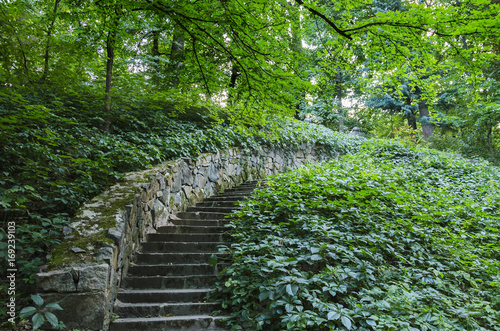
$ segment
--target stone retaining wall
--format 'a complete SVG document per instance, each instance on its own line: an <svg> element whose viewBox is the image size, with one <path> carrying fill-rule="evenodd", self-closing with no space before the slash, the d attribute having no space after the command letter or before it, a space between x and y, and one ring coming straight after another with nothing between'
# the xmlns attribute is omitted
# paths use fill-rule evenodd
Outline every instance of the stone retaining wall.
<svg viewBox="0 0 500 331"><path fill-rule="evenodd" d="M113 316L112 309L122 277L126 275L129 264L134 254L148 233L154 233L158 227L168 225L177 212L185 211L187 207L202 201L206 198L247 181L254 180L308 163L316 163L331 158L331 152L311 145L304 145L290 151L263 147L256 150L245 150L233 148L223 152L201 155L196 161L186 158L165 163L144 171L127 174L122 182L115 185L82 207L72 221L71 225L63 230L66 236L63 243L53 252L46 270L37 275L37 283L42 297L48 302L58 302L64 310L56 313L69 329L76 328L80 330L106 330Z"/></svg>

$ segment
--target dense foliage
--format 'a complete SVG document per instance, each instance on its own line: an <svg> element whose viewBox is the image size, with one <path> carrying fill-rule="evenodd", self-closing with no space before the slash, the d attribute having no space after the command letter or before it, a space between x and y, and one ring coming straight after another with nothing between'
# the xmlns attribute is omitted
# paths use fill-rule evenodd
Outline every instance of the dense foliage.
<svg viewBox="0 0 500 331"><path fill-rule="evenodd" d="M332 154L357 151L358 144L317 126L306 126L292 122L269 124L271 116L305 118L345 132L358 125L368 136L390 138L401 136L412 142L423 142L437 149L460 152L467 157L483 157L497 164L500 156L500 47L500 5L497 0L442 1L364 0L328 2L319 0L234 1L98 0L7 0L0 3L0 220L16 222L17 264L26 291L49 248L56 244L63 227L79 205L118 179L122 172L145 168L167 159L236 146L251 148L258 144L277 143L287 146L308 141L334 146ZM5 257L5 227L0 232L0 257Z"/></svg>
<svg viewBox="0 0 500 331"><path fill-rule="evenodd" d="M0 219L5 223L16 222L16 264L18 269L19 287L17 295L27 299L26 294L34 292L33 283L35 275L54 245L59 244L63 230L79 206L101 192L108 186L119 180L124 172L141 170L164 161L182 157L195 157L202 153L226 149L233 146L251 149L263 144L280 144L285 147L305 143L317 143L325 146L333 155L348 152L351 145L348 138L319 126L296 121L270 118L266 126L253 127L219 124L206 118L206 110L202 108L181 112L169 106L154 111L132 108L112 120L112 131L103 131L99 129L102 118L99 113L84 106L89 99L81 98L48 100L31 93L26 97L5 89L0 95L0 128L1 132L0 167ZM0 228L0 253L2 270L6 270L7 257L7 228Z"/></svg>
<svg viewBox="0 0 500 331"><path fill-rule="evenodd" d="M93 1L71 0L10 0L0 2L0 87L8 86L26 97L26 89L39 89L38 97L50 101L53 95L93 96L87 102L102 119L100 127L108 130L112 119L119 116L132 105L150 109L161 108L165 102L209 105L213 115L241 123L257 123L271 114L312 118L316 121L343 130L357 126L377 137L394 135L394 131L404 125L400 117L407 119L412 128L437 148L458 150L465 155L479 155L496 163L499 157L499 67L500 5L497 0L444 1L364 0L330 2L317 0L239 1L219 1L107 0Z"/></svg>
<svg viewBox="0 0 500 331"><path fill-rule="evenodd" d="M231 312L233 329L274 330L500 330L500 195L500 179L498 171L487 164L444 155L399 143L367 141L359 152L321 166L308 166L279 175L268 181L267 186L257 191L236 214L230 226L234 242L228 250L233 254L233 264L225 269L217 292Z"/></svg>

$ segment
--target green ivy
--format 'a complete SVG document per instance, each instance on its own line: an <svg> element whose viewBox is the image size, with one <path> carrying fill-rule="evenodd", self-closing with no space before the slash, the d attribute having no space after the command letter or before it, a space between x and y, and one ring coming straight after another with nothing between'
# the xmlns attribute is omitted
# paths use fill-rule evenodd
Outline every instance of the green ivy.
<svg viewBox="0 0 500 331"><path fill-rule="evenodd" d="M427 150L411 148L401 143L367 140L358 152L321 166L309 166L278 175L267 182L268 186L256 192L235 215L230 227L234 243L227 250L233 255L233 263L223 271L216 293L233 317L229 322L233 329L277 330L500 330L500 194L500 179L498 170L485 163L477 163Z"/></svg>
<svg viewBox="0 0 500 331"><path fill-rule="evenodd" d="M34 293L34 277L52 249L61 240L63 229L80 206L120 179L124 172L141 170L168 160L184 157L196 158L200 153L213 152L235 146L250 150L262 145L280 145L284 148L291 148L303 143L317 143L335 155L359 145L359 140L351 140L321 127L285 119L270 119L265 127L230 126L206 120L194 122L182 121L172 108L150 109L121 109L113 119L112 128L109 132L102 131L100 113L92 108L93 102L82 96L66 97L46 93L18 94L0 87L0 219L16 222L16 261L18 270L19 288L18 295L27 300L27 293ZM6 238L5 229L0 229L0 240ZM4 255L5 242L1 242L0 256ZM6 260L2 259L0 263L2 270L6 270ZM6 301L5 291L1 291L0 302ZM0 313L5 312L5 305L1 306Z"/></svg>

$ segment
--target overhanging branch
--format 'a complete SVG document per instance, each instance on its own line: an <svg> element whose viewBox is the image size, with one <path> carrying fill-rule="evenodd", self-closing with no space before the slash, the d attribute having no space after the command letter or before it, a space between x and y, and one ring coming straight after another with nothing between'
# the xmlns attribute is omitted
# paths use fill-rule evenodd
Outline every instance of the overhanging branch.
<svg viewBox="0 0 500 331"><path fill-rule="evenodd" d="M302 0L296 0L298 4L304 7L305 8L314 15L319 16L339 34L344 37L352 41L352 37L344 31L340 29L336 26L336 24L323 14L314 9L307 6L306 6Z"/></svg>

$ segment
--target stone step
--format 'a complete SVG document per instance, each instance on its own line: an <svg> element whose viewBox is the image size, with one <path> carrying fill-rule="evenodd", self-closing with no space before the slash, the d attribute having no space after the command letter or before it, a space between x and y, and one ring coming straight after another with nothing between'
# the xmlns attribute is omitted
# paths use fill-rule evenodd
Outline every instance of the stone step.
<svg viewBox="0 0 500 331"><path fill-rule="evenodd" d="M212 287L217 279L216 275L212 273L208 275L195 275L173 276L154 276L140 277L128 276L123 279L122 287L128 289L191 289Z"/></svg>
<svg viewBox="0 0 500 331"><path fill-rule="evenodd" d="M239 200L243 199L248 196L252 194L253 190L246 190L242 191L228 191L223 194L215 195L208 198L206 199L209 200L216 198L225 198L232 197Z"/></svg>
<svg viewBox="0 0 500 331"><path fill-rule="evenodd" d="M220 193L217 195L221 196L234 194L234 193L238 194L243 193L248 194L254 191L256 187L257 186L246 186L242 187L241 186L234 188L225 190L223 193Z"/></svg>
<svg viewBox="0 0 500 331"><path fill-rule="evenodd" d="M241 200L221 200L217 201L210 201L196 204L196 207L237 207Z"/></svg>
<svg viewBox="0 0 500 331"><path fill-rule="evenodd" d="M171 221L174 225L160 227L156 233L147 235L147 241L141 244L141 252L135 256L135 263L129 266L127 275L123 279L114 310L120 317L111 323L109 330L198 330L227 330L224 316L212 317L211 312L221 309L220 304L205 302L216 280L216 273L227 265L232 260L228 253L219 253L219 248L228 245L224 243L228 238L225 225L230 221L227 215L239 208L239 201L246 199L256 187L256 182L244 184L208 199L185 212L176 213L177 219ZM214 253L217 257L217 266L215 267L207 263Z"/></svg>
<svg viewBox="0 0 500 331"><path fill-rule="evenodd" d="M195 206L197 207L191 207L187 208L186 212L196 212L194 213L201 212L205 212L222 213L226 213L228 214L240 209L242 208L238 207L234 207L236 206L228 207L218 207L220 206L214 207L209 207L199 206L201 207Z"/></svg>
<svg viewBox="0 0 500 331"><path fill-rule="evenodd" d="M193 331L207 330L210 331L219 331L226 330L224 321L227 317L221 316L213 317L209 315L193 315L189 316L178 316L166 317L144 318L120 318L115 320L110 326L110 331L170 331L174 330Z"/></svg>
<svg viewBox="0 0 500 331"><path fill-rule="evenodd" d="M229 238L229 235L224 233L214 231L213 233L191 233L187 232L181 233L160 233L148 234L147 241L152 242L168 241L175 242L198 242L202 241L207 242L218 242L230 239Z"/></svg>
<svg viewBox="0 0 500 331"><path fill-rule="evenodd" d="M152 303L197 302L205 302L207 295L211 290L208 288L200 288L198 289L167 289L163 290L153 289L133 290L123 289L118 293L118 300L127 303L138 303L145 302Z"/></svg>
<svg viewBox="0 0 500 331"><path fill-rule="evenodd" d="M155 264L178 263L207 263L208 259L215 253L141 253L136 255L135 260L135 265L146 264ZM230 254L222 253L216 253L217 261L229 261L230 258Z"/></svg>
<svg viewBox="0 0 500 331"><path fill-rule="evenodd" d="M180 219L178 220L171 220L172 223L176 226L183 226L181 225L190 226L223 226L228 223L229 223L229 219ZM172 226L165 226L165 228L174 227Z"/></svg>
<svg viewBox="0 0 500 331"><path fill-rule="evenodd" d="M219 251L219 246L224 245L226 243L204 242L144 242L142 245L142 253L155 252L169 252L192 253L215 253Z"/></svg>
<svg viewBox="0 0 500 331"><path fill-rule="evenodd" d="M190 275L196 275L217 274L218 269L211 265L207 264L201 264L177 264L165 265L161 264L153 265L133 265L129 267L128 271L128 275L133 276L167 276ZM218 266L220 271L225 266Z"/></svg>
<svg viewBox="0 0 500 331"><path fill-rule="evenodd" d="M156 317L167 316L205 315L209 315L212 311L221 309L220 303L214 302L205 302L201 303L127 303L119 303L115 305L114 312L119 316L127 316L127 318Z"/></svg>
<svg viewBox="0 0 500 331"><path fill-rule="evenodd" d="M252 186L254 187L258 185L258 182L256 181L248 181L250 182L246 182L241 184L235 187L237 188L241 187Z"/></svg>
<svg viewBox="0 0 500 331"><path fill-rule="evenodd" d="M250 193L246 194L236 195L216 196L213 196L204 200L204 202L224 201L243 201L247 199L250 194Z"/></svg>
<svg viewBox="0 0 500 331"><path fill-rule="evenodd" d="M217 196L222 197L226 197L230 196L239 197L239 199L243 199L241 198L251 195L254 190L255 189L244 189L240 190L229 190L225 192L222 194L214 195Z"/></svg>
<svg viewBox="0 0 500 331"><path fill-rule="evenodd" d="M252 190L256 188L257 187L257 183L256 182L253 182L249 183L245 183L234 187L226 190L222 193L220 194L224 194L226 192L231 191L246 190L250 189Z"/></svg>
<svg viewBox="0 0 500 331"><path fill-rule="evenodd" d="M200 211L196 212L180 212L176 214L176 216L182 219L225 219L228 214L229 213L223 212L209 212Z"/></svg>

